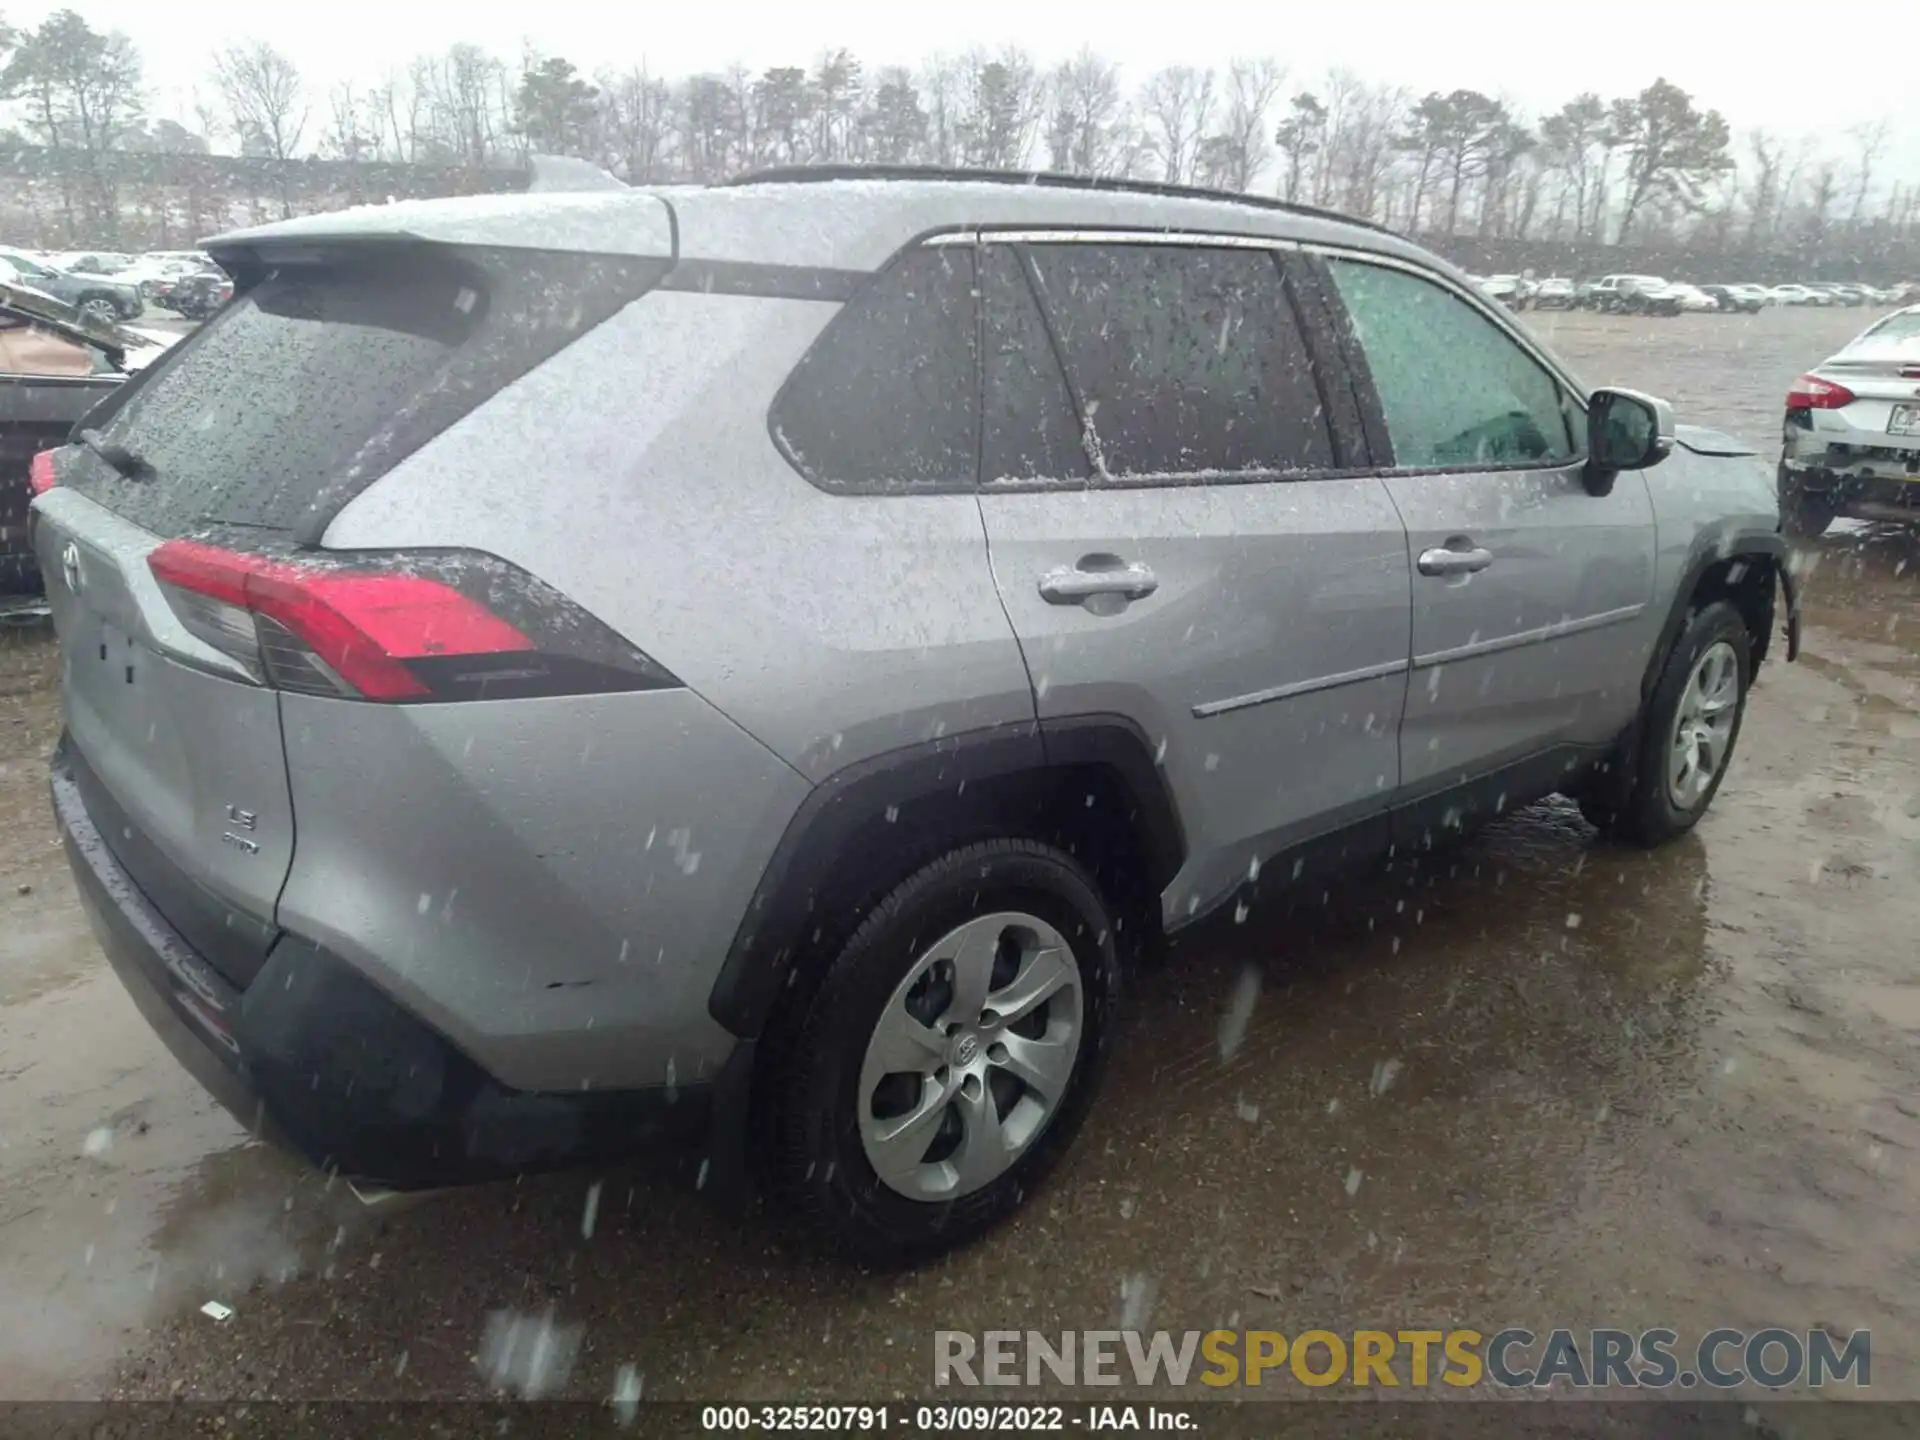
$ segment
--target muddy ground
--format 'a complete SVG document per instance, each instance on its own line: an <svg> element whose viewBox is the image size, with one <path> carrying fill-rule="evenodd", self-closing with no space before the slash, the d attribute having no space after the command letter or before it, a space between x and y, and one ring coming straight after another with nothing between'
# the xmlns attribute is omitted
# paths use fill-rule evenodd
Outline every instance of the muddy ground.
<svg viewBox="0 0 1920 1440"><path fill-rule="evenodd" d="M1137 984L1107 1093L1058 1177L1012 1225L967 1253L910 1277L863 1277L815 1259L776 1219L722 1216L684 1184L633 1171L548 1177L374 1211L243 1135L150 1037L90 941L55 842L42 773L57 727L51 647L40 637L0 638L0 1336L0 1396L443 1397L487 1394L480 1356L494 1312L551 1313L581 1339L564 1393L602 1398L631 1364L650 1398L881 1398L927 1392L935 1328L1210 1327L1601 1325L1871 1327L1876 1393L1920 1398L1920 885L1920 550L1912 539L1853 530L1807 550L1807 657L1763 671L1729 780L1698 833L1652 856L1606 845L1563 803L1515 817L1427 868L1359 879L1304 912L1213 928ZM1680 415L1771 444L1786 383L1860 327L1860 313L1773 312L1753 317L1529 317L1591 383L1624 382L1671 397ZM1221 1020L1250 974L1260 987L1243 1043L1223 1062ZM223 1324L198 1313L207 1299L235 1308ZM582 1224L593 1185L601 1186L591 1239Z"/></svg>

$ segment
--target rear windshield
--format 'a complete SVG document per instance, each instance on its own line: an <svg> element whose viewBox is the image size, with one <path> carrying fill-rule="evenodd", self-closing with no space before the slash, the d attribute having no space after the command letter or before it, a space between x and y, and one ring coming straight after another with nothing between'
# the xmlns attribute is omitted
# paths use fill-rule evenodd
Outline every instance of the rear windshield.
<svg viewBox="0 0 1920 1440"><path fill-rule="evenodd" d="M310 542L348 499L496 392L655 284L669 265L665 260L436 246L352 250L274 269L144 378L94 413L88 422L144 460L149 473L130 479L85 450L72 465L74 488L148 529L168 537L231 528L282 533Z"/></svg>
<svg viewBox="0 0 1920 1440"><path fill-rule="evenodd" d="M1861 341L1879 344L1910 342L1920 339L1920 312L1899 314L1888 318L1867 332Z"/></svg>

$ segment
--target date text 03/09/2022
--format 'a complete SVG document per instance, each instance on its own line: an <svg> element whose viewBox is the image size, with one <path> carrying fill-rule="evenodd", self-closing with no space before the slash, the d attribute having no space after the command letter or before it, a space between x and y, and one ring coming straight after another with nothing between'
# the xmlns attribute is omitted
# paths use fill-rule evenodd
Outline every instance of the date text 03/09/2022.
<svg viewBox="0 0 1920 1440"><path fill-rule="evenodd" d="M1160 1405L1120 1403L1075 1405L1043 1404L1022 1405L962 1404L830 1405L717 1405L701 1407L700 1428L705 1433L792 1432L858 1433L896 1430L940 1434L962 1432L1026 1434L1078 1430L1093 1432L1124 1431L1195 1432L1199 1425L1188 1409Z"/></svg>

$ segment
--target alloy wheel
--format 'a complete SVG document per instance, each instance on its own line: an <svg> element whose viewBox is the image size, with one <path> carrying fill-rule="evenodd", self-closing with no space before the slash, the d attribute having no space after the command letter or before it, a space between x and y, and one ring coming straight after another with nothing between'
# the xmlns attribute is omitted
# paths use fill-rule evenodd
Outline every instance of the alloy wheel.
<svg viewBox="0 0 1920 1440"><path fill-rule="evenodd" d="M1687 812L1698 804L1720 772L1728 755L1740 697L1740 666L1732 645L1723 640L1708 647L1695 663L1677 709L1670 739L1667 777L1669 796L1676 809Z"/></svg>

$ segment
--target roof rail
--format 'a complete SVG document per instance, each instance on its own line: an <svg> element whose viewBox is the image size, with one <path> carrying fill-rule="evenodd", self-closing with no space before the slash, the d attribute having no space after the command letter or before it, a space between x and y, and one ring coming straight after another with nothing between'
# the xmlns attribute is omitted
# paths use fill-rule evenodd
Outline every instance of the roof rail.
<svg viewBox="0 0 1920 1440"><path fill-rule="evenodd" d="M943 181L1005 184L1104 192L1130 193L1231 203L1354 225L1388 235L1397 233L1381 223L1326 208L1230 190L1108 176L1089 176L1048 171L1016 171L932 166L837 164L770 167L740 174L718 183L729 186L769 183L800 183L854 180Z"/></svg>

